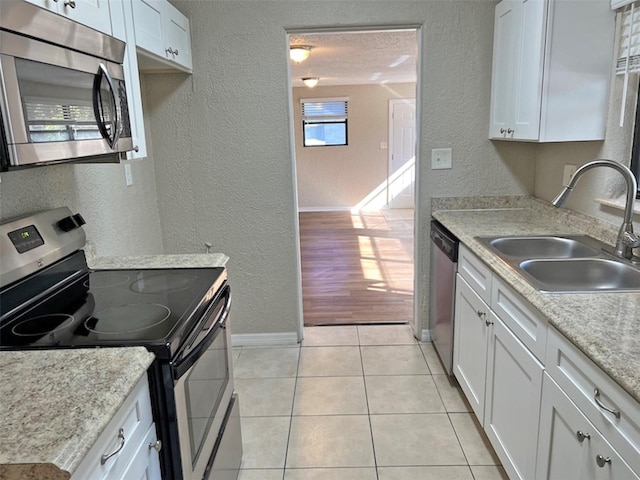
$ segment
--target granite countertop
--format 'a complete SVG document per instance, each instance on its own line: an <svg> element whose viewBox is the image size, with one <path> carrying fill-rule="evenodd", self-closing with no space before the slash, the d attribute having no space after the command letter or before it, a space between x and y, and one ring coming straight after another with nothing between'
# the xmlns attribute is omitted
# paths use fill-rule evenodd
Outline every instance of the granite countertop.
<svg viewBox="0 0 640 480"><path fill-rule="evenodd" d="M550 320L552 324L640 403L640 293L617 292L613 293L578 294L561 294L541 293L486 247L476 240L475 236L555 234L586 234L612 245L617 231L616 227L586 216L554 208L542 201L508 202L497 209L471 209L469 202L447 202L439 198L432 207L432 216L442 223L499 276ZM464 210L447 210L447 208L467 208Z"/></svg>
<svg viewBox="0 0 640 480"><path fill-rule="evenodd" d="M0 455L0 476L3 480L56 479L68 479L77 468L104 429L151 364L155 356L142 347L129 348L79 349L0 352Z"/></svg>
<svg viewBox="0 0 640 480"><path fill-rule="evenodd" d="M112 270L117 269L151 269L156 268L160 269L175 268L198 268L225 267L229 260L229 257L221 253L193 254L144 255L140 256L108 257L97 257L92 255L90 251L85 250L89 267L92 269Z"/></svg>

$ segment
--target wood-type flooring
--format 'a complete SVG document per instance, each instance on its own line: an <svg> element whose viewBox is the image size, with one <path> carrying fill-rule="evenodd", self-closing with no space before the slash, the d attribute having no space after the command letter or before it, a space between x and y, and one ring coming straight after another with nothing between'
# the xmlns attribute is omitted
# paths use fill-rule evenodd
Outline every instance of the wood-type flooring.
<svg viewBox="0 0 640 480"><path fill-rule="evenodd" d="M413 316L413 255L414 243L413 210L384 210L368 212L299 212L304 322L305 326L383 323L409 323Z"/></svg>

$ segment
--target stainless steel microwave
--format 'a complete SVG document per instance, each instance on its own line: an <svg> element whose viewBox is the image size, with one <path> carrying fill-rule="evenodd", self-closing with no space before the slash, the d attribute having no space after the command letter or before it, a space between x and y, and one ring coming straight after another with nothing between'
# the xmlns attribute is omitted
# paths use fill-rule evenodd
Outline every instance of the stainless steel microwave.
<svg viewBox="0 0 640 480"><path fill-rule="evenodd" d="M2 131L1 170L63 162L118 162L121 154L133 149L123 65L125 43L119 40L44 9L23 1L2 0L2 14L0 18L0 106Z"/></svg>

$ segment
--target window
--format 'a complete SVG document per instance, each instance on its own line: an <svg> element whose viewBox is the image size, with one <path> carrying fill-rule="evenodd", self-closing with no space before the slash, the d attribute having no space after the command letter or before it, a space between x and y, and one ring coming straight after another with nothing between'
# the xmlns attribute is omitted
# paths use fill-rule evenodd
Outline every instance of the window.
<svg viewBox="0 0 640 480"><path fill-rule="evenodd" d="M344 146L348 144L348 122L347 118L348 106L348 99L341 98L333 99L301 99L303 130L303 146L307 147L328 146Z"/></svg>
<svg viewBox="0 0 640 480"><path fill-rule="evenodd" d="M632 153L630 168L634 174L639 185L638 190L636 194L636 198L640 198L640 94L638 94L635 117L634 132L633 136ZM640 84L639 86L639 92L640 90Z"/></svg>

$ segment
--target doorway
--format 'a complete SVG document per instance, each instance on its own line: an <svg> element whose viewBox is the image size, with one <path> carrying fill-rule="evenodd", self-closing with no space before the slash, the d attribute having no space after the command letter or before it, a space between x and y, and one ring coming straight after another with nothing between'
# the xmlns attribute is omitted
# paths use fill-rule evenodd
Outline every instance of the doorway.
<svg viewBox="0 0 640 480"><path fill-rule="evenodd" d="M291 63L291 98L299 221L300 258L304 325L406 323L413 324L415 179L416 173L416 111L418 44L418 28L290 33L290 46L307 49L308 59ZM310 107L317 107L320 118L309 116ZM331 110L330 102L342 102L338 111ZM312 79L313 86L305 86L304 80Z"/></svg>

